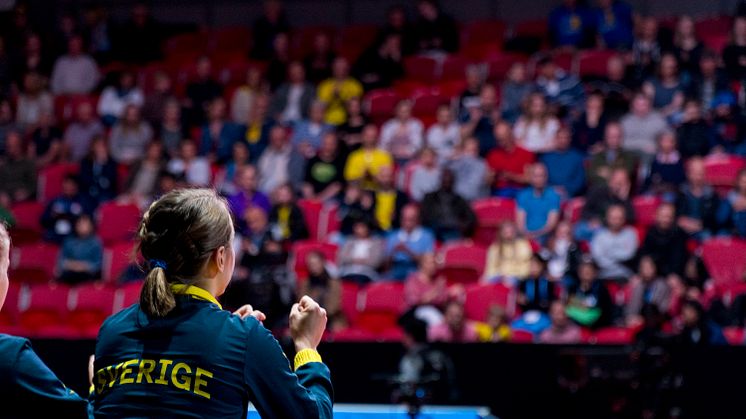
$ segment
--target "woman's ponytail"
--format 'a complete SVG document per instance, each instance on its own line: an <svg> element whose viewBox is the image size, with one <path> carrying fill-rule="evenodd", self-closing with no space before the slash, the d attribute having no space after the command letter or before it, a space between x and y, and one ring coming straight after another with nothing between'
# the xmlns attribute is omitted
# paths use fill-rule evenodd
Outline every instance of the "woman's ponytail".
<svg viewBox="0 0 746 419"><path fill-rule="evenodd" d="M175 306L175 298L173 293L167 280L165 271L163 267L157 266L151 269L148 274L142 287L140 295L140 307L148 316L159 317L165 317Z"/></svg>

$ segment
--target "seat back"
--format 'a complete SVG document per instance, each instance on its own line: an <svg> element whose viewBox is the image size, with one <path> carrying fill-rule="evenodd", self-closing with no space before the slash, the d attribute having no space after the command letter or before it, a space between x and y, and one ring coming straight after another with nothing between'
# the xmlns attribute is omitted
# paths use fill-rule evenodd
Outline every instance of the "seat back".
<svg viewBox="0 0 746 419"><path fill-rule="evenodd" d="M113 202L108 202L101 205L98 214L98 233L105 245L131 240L135 236L140 219L141 214L139 209L136 205L130 204L120 204Z"/></svg>
<svg viewBox="0 0 746 419"><path fill-rule="evenodd" d="M380 333L396 327L397 321L404 308L403 288L403 284L396 282L378 282L370 285L363 292L363 300L362 309L358 316L356 323L357 327L375 333Z"/></svg>
<svg viewBox="0 0 746 419"><path fill-rule="evenodd" d="M467 318L477 321L486 321L489 309L492 305L497 305L503 308L508 316L512 317L515 312L515 295L511 289L503 284L475 284L470 286L466 289L466 293L464 309Z"/></svg>

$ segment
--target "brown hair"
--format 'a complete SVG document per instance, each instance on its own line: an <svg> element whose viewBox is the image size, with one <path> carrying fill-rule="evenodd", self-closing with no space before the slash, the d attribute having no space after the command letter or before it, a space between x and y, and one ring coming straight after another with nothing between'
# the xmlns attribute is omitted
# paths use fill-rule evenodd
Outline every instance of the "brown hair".
<svg viewBox="0 0 746 419"><path fill-rule="evenodd" d="M233 236L233 224L226 202L211 189L179 189L166 194L151 205L144 215L138 230L138 250L146 261L146 266L149 270L140 295L140 308L150 316L163 317L175 307L175 299L170 286L172 283L193 284L214 251L222 246L229 246Z"/></svg>

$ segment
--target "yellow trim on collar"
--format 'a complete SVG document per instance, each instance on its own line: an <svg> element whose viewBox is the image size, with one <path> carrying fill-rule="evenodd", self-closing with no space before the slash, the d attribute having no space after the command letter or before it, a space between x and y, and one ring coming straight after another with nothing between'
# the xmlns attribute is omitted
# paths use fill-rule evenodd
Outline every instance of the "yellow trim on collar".
<svg viewBox="0 0 746 419"><path fill-rule="evenodd" d="M182 294L189 295L195 298L207 301L217 305L221 310L222 307L218 300L206 290L193 285L179 284L172 284L171 289L174 294Z"/></svg>
<svg viewBox="0 0 746 419"><path fill-rule="evenodd" d="M303 349L296 354L294 360L294 369L296 370L302 366L308 363L315 362L323 362L321 356L316 350L312 349Z"/></svg>

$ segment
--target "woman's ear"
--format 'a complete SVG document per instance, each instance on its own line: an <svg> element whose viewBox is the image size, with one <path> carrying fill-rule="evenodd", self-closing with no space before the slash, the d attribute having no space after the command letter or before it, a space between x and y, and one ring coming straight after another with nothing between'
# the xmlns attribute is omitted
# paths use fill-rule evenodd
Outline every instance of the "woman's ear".
<svg viewBox="0 0 746 419"><path fill-rule="evenodd" d="M215 264L218 272L223 273L226 267L227 255L227 250L225 246L222 246L215 250Z"/></svg>

